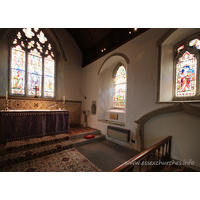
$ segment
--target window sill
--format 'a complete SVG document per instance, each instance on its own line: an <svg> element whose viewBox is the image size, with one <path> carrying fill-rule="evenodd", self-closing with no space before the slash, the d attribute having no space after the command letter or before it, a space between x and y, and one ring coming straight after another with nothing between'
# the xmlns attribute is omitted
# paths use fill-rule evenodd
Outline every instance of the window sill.
<svg viewBox="0 0 200 200"><path fill-rule="evenodd" d="M189 103L200 103L200 100L189 100L187 101L166 101L154 102L157 104L161 104L174 103L182 103L180 102Z"/></svg>
<svg viewBox="0 0 200 200"><path fill-rule="evenodd" d="M111 124L122 126L125 126L125 123L112 121L110 120L102 119L98 119L97 121L106 123Z"/></svg>
<svg viewBox="0 0 200 200"><path fill-rule="evenodd" d="M105 112L119 113L125 113L125 110L123 109L110 109Z"/></svg>
<svg viewBox="0 0 200 200"><path fill-rule="evenodd" d="M32 100L47 101L54 101L57 99L53 98L42 98L38 97L40 98L29 97L21 96L22 97L18 96L8 96L8 99L18 99L22 100L20 99L27 100ZM3 96L0 96L0 99L4 99L7 97Z"/></svg>

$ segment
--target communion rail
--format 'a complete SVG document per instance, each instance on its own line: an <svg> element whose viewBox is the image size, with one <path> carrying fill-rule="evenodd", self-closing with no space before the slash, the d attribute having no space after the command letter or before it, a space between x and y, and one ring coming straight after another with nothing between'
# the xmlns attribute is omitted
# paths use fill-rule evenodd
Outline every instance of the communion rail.
<svg viewBox="0 0 200 200"><path fill-rule="evenodd" d="M171 144L172 136L169 136L154 145L143 151L137 155L125 162L111 171L112 172L134 172L136 167L139 168L138 171L142 172L142 167L144 171L155 171L162 167L162 164L167 161L170 160L171 156Z"/></svg>

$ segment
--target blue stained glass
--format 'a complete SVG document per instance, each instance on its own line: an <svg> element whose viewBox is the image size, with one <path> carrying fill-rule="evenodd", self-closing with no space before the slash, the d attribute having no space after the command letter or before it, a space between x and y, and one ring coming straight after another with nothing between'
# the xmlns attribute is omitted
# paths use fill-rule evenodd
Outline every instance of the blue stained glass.
<svg viewBox="0 0 200 200"><path fill-rule="evenodd" d="M35 95L35 89L34 91L35 86L38 86L39 88L39 96L41 96L42 78L42 59L40 55L39 54L35 48L30 54L29 52L28 59L28 95Z"/></svg>

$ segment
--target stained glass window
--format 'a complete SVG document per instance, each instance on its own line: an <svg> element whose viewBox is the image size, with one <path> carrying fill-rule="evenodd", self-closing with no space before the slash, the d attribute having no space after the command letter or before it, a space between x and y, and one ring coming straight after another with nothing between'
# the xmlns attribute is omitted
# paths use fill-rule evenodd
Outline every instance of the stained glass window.
<svg viewBox="0 0 200 200"><path fill-rule="evenodd" d="M178 55L183 48L184 50L184 45L180 46L177 50Z"/></svg>
<svg viewBox="0 0 200 200"><path fill-rule="evenodd" d="M23 31L25 34L27 38L31 38L35 35L34 32L32 32L31 28L24 28Z"/></svg>
<svg viewBox="0 0 200 200"><path fill-rule="evenodd" d="M200 50L200 40L196 38L197 39L194 39L189 42L189 46L194 46L198 49Z"/></svg>
<svg viewBox="0 0 200 200"><path fill-rule="evenodd" d="M23 51L21 47L19 45L14 48L12 48L11 53L11 71L10 75L11 83L11 93L14 94L25 94L25 51Z"/></svg>
<svg viewBox="0 0 200 200"><path fill-rule="evenodd" d="M113 107L116 108L124 108L125 106L125 100L126 84L126 70L124 66L122 64L118 69L115 75L114 80L114 96Z"/></svg>
<svg viewBox="0 0 200 200"><path fill-rule="evenodd" d="M49 56L45 58L44 64L45 68L44 73L44 94L45 98L46 96L53 97L54 95L54 79L55 81L54 74L54 60L50 57L52 56Z"/></svg>
<svg viewBox="0 0 200 200"><path fill-rule="evenodd" d="M38 37L40 42L44 44L47 40L47 38L45 37L43 32L41 31L39 32L41 33L36 36Z"/></svg>
<svg viewBox="0 0 200 200"><path fill-rule="evenodd" d="M193 55L195 54L190 54L187 50L183 55L183 56L179 58L178 62L176 65L176 87L175 96L180 97L188 97L195 96L196 94L196 85L197 67L197 58Z"/></svg>
<svg viewBox="0 0 200 200"><path fill-rule="evenodd" d="M41 96L42 77L42 59L39 52L38 53L36 49L33 50L35 51L31 51L28 56L28 86L27 91L28 89L28 95L35 95L35 86L39 86L39 96Z"/></svg>
<svg viewBox="0 0 200 200"><path fill-rule="evenodd" d="M35 96L35 89L37 86L37 94L42 97L55 97L55 90L54 92L55 85L55 64L53 47L49 40L47 43L47 38L45 35L45 33L38 28L24 28L17 32L16 36L13 39L11 45L11 56L10 79L10 94L12 95Z"/></svg>

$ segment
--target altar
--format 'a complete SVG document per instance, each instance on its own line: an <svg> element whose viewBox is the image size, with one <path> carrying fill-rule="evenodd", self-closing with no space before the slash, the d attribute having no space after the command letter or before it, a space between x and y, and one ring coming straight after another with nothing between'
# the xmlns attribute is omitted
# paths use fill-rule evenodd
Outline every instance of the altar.
<svg viewBox="0 0 200 200"><path fill-rule="evenodd" d="M11 110L7 112L5 111L0 111L0 143L3 144L10 141L27 139L36 137L40 137L50 135L61 133L67 133L69 129L69 111L57 110L53 111L47 110Z"/></svg>

